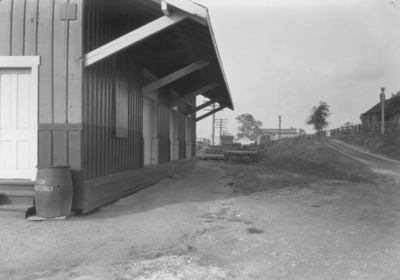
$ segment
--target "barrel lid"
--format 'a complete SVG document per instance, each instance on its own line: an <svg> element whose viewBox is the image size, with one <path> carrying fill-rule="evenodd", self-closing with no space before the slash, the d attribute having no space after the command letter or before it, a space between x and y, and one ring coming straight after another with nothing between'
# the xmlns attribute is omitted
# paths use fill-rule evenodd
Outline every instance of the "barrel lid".
<svg viewBox="0 0 400 280"><path fill-rule="evenodd" d="M68 165L37 165L39 166L35 166L39 169L48 169L69 168L72 166Z"/></svg>

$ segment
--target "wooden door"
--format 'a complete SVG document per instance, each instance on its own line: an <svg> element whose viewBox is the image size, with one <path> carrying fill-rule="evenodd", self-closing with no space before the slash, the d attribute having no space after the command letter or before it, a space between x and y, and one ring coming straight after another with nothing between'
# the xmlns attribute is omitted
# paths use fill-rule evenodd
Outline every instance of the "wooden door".
<svg viewBox="0 0 400 280"><path fill-rule="evenodd" d="M0 68L0 178L13 179L30 179L34 180L36 175L37 155L37 96L33 92L33 82L30 68Z"/></svg>

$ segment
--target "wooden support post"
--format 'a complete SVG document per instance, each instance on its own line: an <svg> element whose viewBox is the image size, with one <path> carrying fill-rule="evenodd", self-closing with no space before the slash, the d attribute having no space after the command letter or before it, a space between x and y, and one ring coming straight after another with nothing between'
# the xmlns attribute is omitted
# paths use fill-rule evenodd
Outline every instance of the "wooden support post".
<svg viewBox="0 0 400 280"><path fill-rule="evenodd" d="M195 119L196 123L197 122L209 116L218 112L219 111L224 109L225 108L227 107L225 106L220 106L220 107L213 110Z"/></svg>
<svg viewBox="0 0 400 280"><path fill-rule="evenodd" d="M142 95L144 95L148 93L149 92L154 91L183 77L187 75L208 65L209 63L208 61L200 60L199 61L191 64L175 72L156 81L142 88Z"/></svg>
<svg viewBox="0 0 400 280"><path fill-rule="evenodd" d="M194 98L199 95L209 91L217 87L219 85L215 83L212 84L208 85L207 85L186 95L185 95L178 99L170 103L169 108L175 107L176 106L189 100Z"/></svg>
<svg viewBox="0 0 400 280"><path fill-rule="evenodd" d="M158 33L163 30L168 28L188 18L188 15L185 13L176 11L169 16L164 16L149 23L121 37L110 42L105 45L94 50L84 56L84 62L85 68L124 49L140 42Z"/></svg>
<svg viewBox="0 0 400 280"><path fill-rule="evenodd" d="M185 116L188 116L193 114L213 104L217 102L223 101L224 97L220 96L200 105L197 107L190 110L186 113L185 112Z"/></svg>

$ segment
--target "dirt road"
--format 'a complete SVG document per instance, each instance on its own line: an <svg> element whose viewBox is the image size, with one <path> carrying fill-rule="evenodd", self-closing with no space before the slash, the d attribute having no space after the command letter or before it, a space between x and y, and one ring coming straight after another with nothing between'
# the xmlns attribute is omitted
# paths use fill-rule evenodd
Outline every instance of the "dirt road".
<svg viewBox="0 0 400 280"><path fill-rule="evenodd" d="M306 160L309 155L303 157L279 158L266 157L259 165L230 165L222 163L200 162L196 168L189 173L171 178L101 208L96 212L83 216L74 216L65 221L30 222L22 220L0 219L0 279L75 279L79 280L104 279L273 279L400 279L400 199L399 182L392 172L363 174L363 178L352 177L345 173L334 173L331 168L317 168L317 164ZM343 164L344 156L318 142L305 142L311 155L316 150L326 149L331 160ZM333 143L335 149L341 149L338 143ZM312 172L306 171L312 167Z"/></svg>
<svg viewBox="0 0 400 280"><path fill-rule="evenodd" d="M325 144L334 149L366 164L372 169L377 172L392 173L392 175L396 175L400 176L400 162L380 155L374 154L365 150L356 147L337 140L332 139L325 142Z"/></svg>

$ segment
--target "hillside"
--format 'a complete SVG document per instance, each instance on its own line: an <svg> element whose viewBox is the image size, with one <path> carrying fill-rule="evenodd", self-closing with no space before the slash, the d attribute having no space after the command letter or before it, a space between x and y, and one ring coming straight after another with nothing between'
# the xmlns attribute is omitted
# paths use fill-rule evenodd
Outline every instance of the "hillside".
<svg viewBox="0 0 400 280"><path fill-rule="evenodd" d="M349 157L327 146L324 141L316 138L307 139L306 137L296 137L292 138L285 138L278 141L272 141L267 143L265 151L262 156L261 165L274 170L281 170L293 173L303 174L307 176L316 177L334 180L346 180L356 182L365 182L369 172L364 164Z"/></svg>

